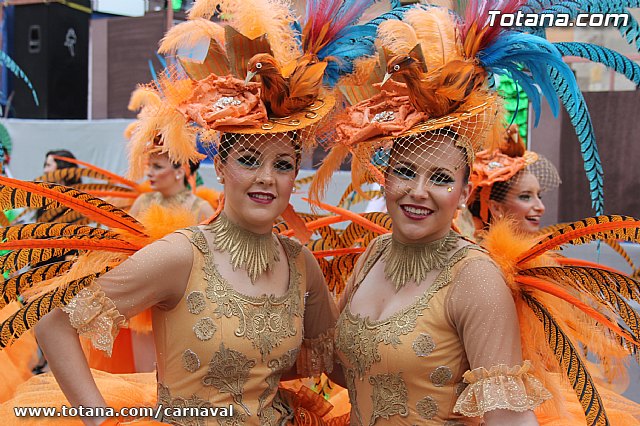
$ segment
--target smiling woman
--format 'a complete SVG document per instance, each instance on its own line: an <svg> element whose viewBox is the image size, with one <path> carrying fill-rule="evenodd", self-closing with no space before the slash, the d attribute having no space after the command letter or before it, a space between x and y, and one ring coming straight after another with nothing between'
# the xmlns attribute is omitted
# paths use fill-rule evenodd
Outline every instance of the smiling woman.
<svg viewBox="0 0 640 426"><path fill-rule="evenodd" d="M247 135L225 134L219 148L219 154L213 162L220 182L225 188L225 201L224 212L229 219L250 230L260 233L272 232L273 219L287 208L299 166L300 156L300 148L296 141L296 133L289 133L262 135Z"/></svg>
<svg viewBox="0 0 640 426"><path fill-rule="evenodd" d="M493 221L503 218L511 219L517 231L527 234L536 234L540 229L540 223L546 209L542 200L543 194L558 187L560 180L557 170L547 159L531 151L527 151L516 127L512 126L505 133L505 138L498 149L483 151L477 154L471 177L473 188L469 210L474 218L477 231L485 230Z"/></svg>

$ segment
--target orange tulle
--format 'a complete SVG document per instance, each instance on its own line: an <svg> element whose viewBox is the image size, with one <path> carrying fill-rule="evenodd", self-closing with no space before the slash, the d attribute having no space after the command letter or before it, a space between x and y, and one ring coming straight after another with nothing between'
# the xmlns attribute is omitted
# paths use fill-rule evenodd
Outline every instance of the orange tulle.
<svg viewBox="0 0 640 426"><path fill-rule="evenodd" d="M81 339L84 352L90 367L94 369L115 374L135 373L136 372L131 333L130 329L122 328L119 332L114 343L111 357L109 357L102 351L95 349L88 340Z"/></svg>
<svg viewBox="0 0 640 426"><path fill-rule="evenodd" d="M0 402L4 402L12 397L17 387L32 376L32 370L37 361L37 344L34 337L31 333L26 333L10 347L0 351Z"/></svg>
<svg viewBox="0 0 640 426"><path fill-rule="evenodd" d="M13 398L0 406L0 416L3 426L14 425L38 425L49 424L56 425L83 426L82 421L78 418L63 418L28 417L16 418L14 412L14 407L58 407L70 405L52 374L46 373L32 378L18 387ZM114 375L95 370L92 373L100 391L105 399L107 406L119 410L124 407L154 407L156 403L156 391L157 385L154 373L147 373L120 375ZM161 423L144 421L135 425Z"/></svg>

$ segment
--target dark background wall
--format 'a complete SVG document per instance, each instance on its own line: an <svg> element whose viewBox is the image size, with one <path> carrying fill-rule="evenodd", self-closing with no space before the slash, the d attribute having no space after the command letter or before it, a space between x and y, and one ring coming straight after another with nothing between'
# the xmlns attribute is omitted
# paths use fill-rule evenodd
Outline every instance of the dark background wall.
<svg viewBox="0 0 640 426"><path fill-rule="evenodd" d="M604 174L605 213L640 216L640 91L618 91L616 92L588 92L584 94L592 119ZM590 203L588 182L584 170L577 138L567 115L564 111L562 118L560 146L561 165L560 172L563 183L560 189L559 220L564 221L576 220L593 214Z"/></svg>

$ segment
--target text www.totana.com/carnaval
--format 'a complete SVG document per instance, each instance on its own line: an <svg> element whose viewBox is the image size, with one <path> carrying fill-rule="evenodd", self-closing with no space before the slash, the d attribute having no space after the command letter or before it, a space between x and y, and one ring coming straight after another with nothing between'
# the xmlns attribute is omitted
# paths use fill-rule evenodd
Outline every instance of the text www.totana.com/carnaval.
<svg viewBox="0 0 640 426"><path fill-rule="evenodd" d="M14 407L14 413L16 417L129 417L149 417L153 418L168 417L230 417L234 415L234 409L233 405L217 407L165 407L159 405L155 407L124 407L119 410L109 407L86 407L82 406L74 407L63 406L59 407Z"/></svg>

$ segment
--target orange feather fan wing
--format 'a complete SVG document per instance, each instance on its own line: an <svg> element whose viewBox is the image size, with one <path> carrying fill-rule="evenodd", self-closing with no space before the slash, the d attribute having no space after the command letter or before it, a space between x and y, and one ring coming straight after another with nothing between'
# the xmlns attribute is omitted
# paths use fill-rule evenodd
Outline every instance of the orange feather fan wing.
<svg viewBox="0 0 640 426"><path fill-rule="evenodd" d="M522 332L523 348L540 348L541 343L536 339L545 336L547 344L572 384L590 425L608 425L608 418L597 389L590 376L579 349L588 350L606 362L609 354L621 349L637 356L640 350L640 314L629 304L628 300L640 301L640 283L631 277L592 263L548 256L548 252L564 244L581 244L600 239L616 239L637 241L640 234L640 222L632 218L623 216L600 216L579 221L563 226L539 241L514 233L509 222L494 223L482 242L502 270L514 294L522 325L536 323L526 319L533 315L545 333ZM584 323L574 327L568 324L569 318L554 317L558 313L571 316L570 310L581 313ZM598 335L599 343L594 345L592 330L601 330ZM546 367L543 363L535 366L541 371L545 371ZM553 296L543 298L544 294Z"/></svg>

